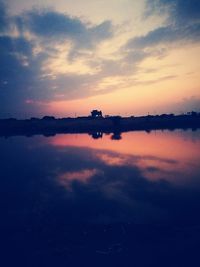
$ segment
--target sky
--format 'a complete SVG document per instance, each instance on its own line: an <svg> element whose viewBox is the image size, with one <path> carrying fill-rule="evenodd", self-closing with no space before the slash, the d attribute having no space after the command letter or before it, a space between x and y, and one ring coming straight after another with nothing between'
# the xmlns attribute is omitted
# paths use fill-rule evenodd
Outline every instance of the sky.
<svg viewBox="0 0 200 267"><path fill-rule="evenodd" d="M168 113L181 113L193 110L200 111L200 84L199 73L200 65L199 61L200 49L200 0L92 0L5 0L0 0L0 118L6 118L10 117L25 118L36 116L53 115L57 117L80 116L89 114L92 109L101 109L104 114L118 114L123 116Z"/></svg>

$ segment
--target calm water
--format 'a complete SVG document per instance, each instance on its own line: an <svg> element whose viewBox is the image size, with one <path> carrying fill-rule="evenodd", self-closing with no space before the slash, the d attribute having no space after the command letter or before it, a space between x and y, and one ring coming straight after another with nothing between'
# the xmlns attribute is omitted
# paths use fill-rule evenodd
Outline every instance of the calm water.
<svg viewBox="0 0 200 267"><path fill-rule="evenodd" d="M70 266L165 266L199 266L200 230L200 131L187 131L161 132L157 131L152 133L140 132L125 133L120 136L104 135L101 139L101 134L87 135L57 135L53 137L14 137L0 139L0 164L1 170L0 189L1 217L0 224L2 232L1 237L1 266L24 266L28 267L53 266L59 267Z"/></svg>

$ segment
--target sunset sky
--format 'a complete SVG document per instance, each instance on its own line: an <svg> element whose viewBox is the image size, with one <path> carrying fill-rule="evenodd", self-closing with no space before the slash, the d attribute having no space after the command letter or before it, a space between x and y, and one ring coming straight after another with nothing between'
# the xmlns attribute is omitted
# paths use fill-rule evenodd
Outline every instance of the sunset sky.
<svg viewBox="0 0 200 267"><path fill-rule="evenodd" d="M200 64L200 0L194 0L63 0L0 0L0 118L10 117L25 118L33 116L53 115L58 117L87 115L93 109L101 109L104 114L139 115L150 113L155 114L167 112L180 113L193 110L200 111L200 80L199 76Z"/></svg>

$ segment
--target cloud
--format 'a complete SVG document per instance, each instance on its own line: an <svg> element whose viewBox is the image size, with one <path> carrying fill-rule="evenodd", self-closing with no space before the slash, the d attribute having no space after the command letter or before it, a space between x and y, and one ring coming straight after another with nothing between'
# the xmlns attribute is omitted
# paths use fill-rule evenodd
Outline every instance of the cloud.
<svg viewBox="0 0 200 267"><path fill-rule="evenodd" d="M132 38L127 42L126 49L141 49L150 47L154 47L156 45L167 45L179 42L199 42L200 38L200 2L197 0L150 0L146 0L146 7L145 16L148 17L157 13L163 16L163 12L167 14L167 19L164 26L155 29L149 32L145 35Z"/></svg>
<svg viewBox="0 0 200 267"><path fill-rule="evenodd" d="M95 47L100 42L112 37L113 33L112 25L110 21L105 21L98 25L91 25L88 23L81 21L79 18L56 12L56 11L44 9L43 10L35 9L25 13L21 16L16 18L18 26L21 31L29 31L39 37L44 38L47 42L47 40L55 43L67 40L72 42L76 49L81 48L86 49L90 49Z"/></svg>
<svg viewBox="0 0 200 267"><path fill-rule="evenodd" d="M173 78L173 75L168 74L153 81L142 82L138 81L137 76L141 64L145 59L150 57L161 58L165 56L169 50L170 44L179 45L180 42L199 42L199 24L195 15L190 18L191 23L180 24L168 21L165 25L151 31L143 36L135 36L129 39L125 45L123 42L116 43L122 36L115 36L116 32L117 26L113 26L111 21L107 20L97 24L92 24L80 18L61 13L51 9L33 9L16 16L9 16L4 1L0 1L0 59L1 63L0 70L0 113L2 117L27 115L25 116L36 115L40 112L42 116L44 112L37 108L39 103L45 107L49 102L63 100L79 99L91 96L105 94L120 89L136 86L140 84L145 85L166 79ZM155 8L151 9L152 15L159 6L165 8L171 17L173 13L171 5L171 1L163 1L147 1L147 5ZM177 5L173 5L174 10L181 7L179 1L176 1ZM110 41L108 46L104 41Z"/></svg>
<svg viewBox="0 0 200 267"><path fill-rule="evenodd" d="M0 32L1 32L5 31L8 27L8 18L6 10L6 6L4 2L5 1L0 0Z"/></svg>
<svg viewBox="0 0 200 267"><path fill-rule="evenodd" d="M146 34L141 36L135 36L129 39L124 47L128 54L127 58L131 58L132 55L140 53L142 55L143 52L143 59L149 57L156 56L161 57L166 56L169 52L171 48L190 43L198 43L200 40L200 2L195 0L190 1L188 0L147 0L146 3L145 18L147 18L152 15L152 17L156 13L162 16L167 18L162 26L156 28L150 31Z"/></svg>
<svg viewBox="0 0 200 267"><path fill-rule="evenodd" d="M14 116L11 114L17 114L18 117L28 112L32 113L37 109L32 106L26 104L26 100L30 99L35 101L43 99L47 99L52 97L52 93L48 89L49 81L44 81L41 76L41 67L42 63L46 56L44 52L34 57L33 51L34 45L23 37L12 37L8 35L0 36L0 63L1 61L0 70L0 96L1 116L5 117ZM30 106L32 109L30 111Z"/></svg>
<svg viewBox="0 0 200 267"><path fill-rule="evenodd" d="M200 22L200 2L197 0L147 0L147 12L149 15L156 12L160 14L164 12L168 13L168 21L173 22L180 24L183 23L188 25L189 24L193 23Z"/></svg>
<svg viewBox="0 0 200 267"><path fill-rule="evenodd" d="M174 110L177 114L182 113L190 111L195 111L200 112L200 98L198 97L193 96L189 97L186 97L179 102L172 104L171 105L168 109Z"/></svg>
<svg viewBox="0 0 200 267"><path fill-rule="evenodd" d="M126 76L132 74L135 65L139 63L144 57L143 53L138 52L133 55L126 58L126 53L119 59L107 59L95 56L95 49L101 42L112 37L113 33L112 25L110 21L105 21L97 25L93 25L83 22L78 18L48 10L35 10L35 9L16 17L10 17L7 22L11 23L13 28L17 28L17 35L12 35L8 30L0 39L0 45L1 49L0 53L1 63L0 83L1 89L0 94L1 112L1 116L5 117L12 116L22 116L23 113L28 115L38 113L38 102L44 105L51 101L55 101L73 99L78 99L90 96L108 93L124 86L127 84ZM63 64L67 65L82 59L84 66L88 66L92 71L94 68L99 69L93 73L84 72L86 73L71 72L67 70L64 73L54 72L55 66L52 71L49 67L60 54L59 46L65 47L62 56ZM118 76L124 77L118 85L107 85L99 90L105 79ZM64 46L65 42L69 42L70 48Z"/></svg>
<svg viewBox="0 0 200 267"><path fill-rule="evenodd" d="M129 40L126 46L127 49L142 49L148 47L153 47L156 45L164 44L168 45L176 42L196 42L200 40L200 24L194 24L194 25L179 27L175 27L172 25L167 26L158 28L150 32L143 36L136 37L132 39Z"/></svg>
<svg viewBox="0 0 200 267"><path fill-rule="evenodd" d="M57 99L57 95L61 95L66 99L70 99L90 95L90 87L89 83L94 83L96 78L98 82L101 77L96 75L74 73L56 74L56 76L50 72L46 66L50 59L55 59L58 53L57 46L67 42L70 44L70 48L65 50L65 63L78 59L81 54L85 57L85 50L92 51L103 41L112 37L113 33L112 25L110 21L105 21L96 25L92 25L82 21L78 18L73 17L50 10L34 10L26 12L16 17L7 15L6 5L1 1L0 4L0 32L2 33L0 37L0 59L1 63L0 70L0 94L1 116L5 117L25 114L29 115L38 111L36 103L46 103L51 100Z"/></svg>

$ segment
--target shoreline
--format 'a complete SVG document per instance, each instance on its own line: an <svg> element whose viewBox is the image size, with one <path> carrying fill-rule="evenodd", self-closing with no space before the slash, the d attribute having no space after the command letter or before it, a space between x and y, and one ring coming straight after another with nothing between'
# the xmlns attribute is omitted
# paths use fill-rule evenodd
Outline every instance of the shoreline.
<svg viewBox="0 0 200 267"><path fill-rule="evenodd" d="M97 133L97 137L101 137L101 133L113 133L117 135L124 132L133 131L145 131L149 132L153 130L170 130L181 129L185 130L190 129L195 130L200 128L200 115L176 115L170 114L172 115L161 115L151 116L151 115L140 117L122 117L118 116L94 118L90 117L67 118L63 118L57 119L53 117L46 116L41 119L34 118L26 120L8 119L0 119L0 137L19 136L29 136L36 135L53 136L57 134L72 133L85 133L93 135Z"/></svg>

